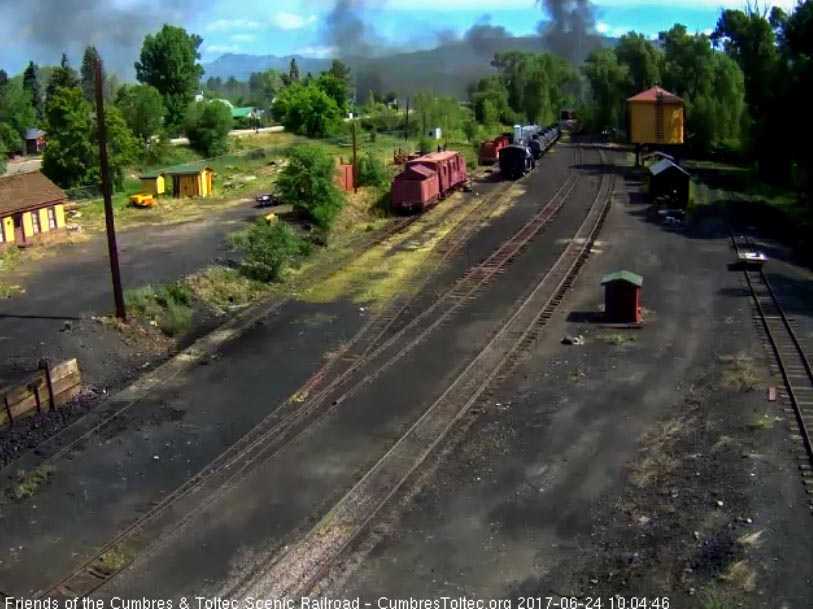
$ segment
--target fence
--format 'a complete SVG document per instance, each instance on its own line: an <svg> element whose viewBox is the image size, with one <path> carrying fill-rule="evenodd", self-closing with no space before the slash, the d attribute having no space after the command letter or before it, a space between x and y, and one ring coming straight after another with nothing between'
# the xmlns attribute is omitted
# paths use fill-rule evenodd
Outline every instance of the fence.
<svg viewBox="0 0 813 609"><path fill-rule="evenodd" d="M72 359L52 366L46 361L40 362L40 370L15 386L8 388L0 388L0 428L11 425L16 421L49 410L53 411L61 407L78 394L81 387L81 379L77 359Z"/></svg>

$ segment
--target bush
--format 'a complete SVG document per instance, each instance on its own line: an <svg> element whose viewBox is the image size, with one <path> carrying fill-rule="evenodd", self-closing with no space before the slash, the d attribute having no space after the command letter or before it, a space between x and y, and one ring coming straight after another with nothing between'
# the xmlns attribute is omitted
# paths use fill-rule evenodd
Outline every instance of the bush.
<svg viewBox="0 0 813 609"><path fill-rule="evenodd" d="M330 134L334 128L342 123L342 116L341 111L334 99L314 84L304 85L298 84L287 88L277 96L272 109L273 117L285 126L286 130L302 135L313 137L324 137Z"/></svg>
<svg viewBox="0 0 813 609"><path fill-rule="evenodd" d="M190 307L192 296L188 288L179 283L162 286L154 286L150 284L136 288L125 290L125 300L128 310L156 322L161 331L168 336L176 336L186 330L192 318L192 311Z"/></svg>
<svg viewBox="0 0 813 609"><path fill-rule="evenodd" d="M188 109L184 125L186 135L192 148L204 156L209 157L225 154L228 150L228 136L233 124L231 112L225 104L219 101L203 101L192 103Z"/></svg>
<svg viewBox="0 0 813 609"><path fill-rule="evenodd" d="M418 147L420 154L427 154L433 151L435 147L432 141L425 137L423 137L419 140Z"/></svg>
<svg viewBox="0 0 813 609"><path fill-rule="evenodd" d="M303 214L324 233L328 231L344 204L345 199L336 182L337 165L335 159L322 148L312 145L304 145L292 148L287 153L288 163L280 172L277 178L277 193L281 204L291 204L294 209Z"/></svg>
<svg viewBox="0 0 813 609"><path fill-rule="evenodd" d="M258 218L254 224L242 231L229 235L229 241L230 245L244 252L245 256L242 265L242 269L245 275L251 279L262 281L279 281L282 277L285 270L296 256L306 251L303 243L290 230L284 222L278 221L268 224L264 218Z"/></svg>
<svg viewBox="0 0 813 609"><path fill-rule="evenodd" d="M359 159L358 174L358 186L380 186L388 183L388 173L384 164L368 151L364 156Z"/></svg>

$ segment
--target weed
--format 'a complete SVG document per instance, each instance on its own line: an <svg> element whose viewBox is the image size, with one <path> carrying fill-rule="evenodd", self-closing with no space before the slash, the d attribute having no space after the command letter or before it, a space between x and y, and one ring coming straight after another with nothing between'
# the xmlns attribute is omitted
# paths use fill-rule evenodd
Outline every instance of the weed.
<svg viewBox="0 0 813 609"><path fill-rule="evenodd" d="M149 284L135 288L131 288L125 291L125 301L127 306L132 312L143 316L155 322L164 334L168 336L176 336L184 332L189 325L192 315L190 305L192 298L192 292L190 288L179 282L164 286L156 286Z"/></svg>
<svg viewBox="0 0 813 609"><path fill-rule="evenodd" d="M44 485L52 478L55 473L55 469L53 465L46 464L36 469L28 475L22 474L16 484L7 489L7 495L14 500L22 500L32 496L36 493L38 489Z"/></svg>
<svg viewBox="0 0 813 609"><path fill-rule="evenodd" d="M218 266L213 266L185 278L184 283L199 300L218 309L247 305L260 299L269 293L267 284L247 277L237 269Z"/></svg>
<svg viewBox="0 0 813 609"><path fill-rule="evenodd" d="M25 291L20 285L14 284L9 283L7 280L0 278L0 300L11 298L13 296L22 293Z"/></svg>
<svg viewBox="0 0 813 609"><path fill-rule="evenodd" d="M710 587L702 592L700 596L701 605L702 609L736 609L738 605L737 601L730 596L730 595L716 587Z"/></svg>
<svg viewBox="0 0 813 609"><path fill-rule="evenodd" d="M733 355L721 356L719 360L722 366L722 385L729 389L748 392L757 390L759 388L762 376L752 357L742 352Z"/></svg>
<svg viewBox="0 0 813 609"><path fill-rule="evenodd" d="M755 417L748 425L753 431L760 430L771 429L775 422L775 418L767 414Z"/></svg>
<svg viewBox="0 0 813 609"><path fill-rule="evenodd" d="M731 564L725 573L721 577L721 579L746 592L753 592L756 588L756 572L750 567L746 561L742 560Z"/></svg>
<svg viewBox="0 0 813 609"><path fill-rule="evenodd" d="M229 235L229 242L231 246L241 250L245 253L242 269L246 277L260 281L268 282L281 280L285 270L297 256L307 252L304 244L288 227L284 222L278 221L268 224L264 218L258 218L256 222L244 230Z"/></svg>
<svg viewBox="0 0 813 609"><path fill-rule="evenodd" d="M308 327L318 327L336 321L337 317L324 312L317 312L310 315L306 315L296 320L300 323Z"/></svg>
<svg viewBox="0 0 813 609"><path fill-rule="evenodd" d="M105 552L99 559L104 565L106 567L112 570L117 571L124 567L127 563L129 559L128 555L120 545L116 545Z"/></svg>
<svg viewBox="0 0 813 609"><path fill-rule="evenodd" d="M599 338L608 344L618 346L620 346L630 342L634 342L638 339L635 336L631 335L619 334L615 334L602 335Z"/></svg>
<svg viewBox="0 0 813 609"><path fill-rule="evenodd" d="M581 368L577 368L579 369L575 369L571 374L570 377L572 381L576 382L586 377L586 373Z"/></svg>

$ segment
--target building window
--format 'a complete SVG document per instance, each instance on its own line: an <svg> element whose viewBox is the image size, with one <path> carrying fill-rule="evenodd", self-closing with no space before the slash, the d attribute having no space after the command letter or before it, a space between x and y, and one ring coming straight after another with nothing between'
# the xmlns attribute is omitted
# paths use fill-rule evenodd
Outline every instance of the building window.
<svg viewBox="0 0 813 609"><path fill-rule="evenodd" d="M51 206L47 211L49 226L50 231L56 229L56 220L55 209Z"/></svg>
<svg viewBox="0 0 813 609"><path fill-rule="evenodd" d="M34 211L30 213L32 220L32 233L35 234L41 233L41 228L39 215L39 211Z"/></svg>
<svg viewBox="0 0 813 609"><path fill-rule="evenodd" d="M4 232L3 219L0 219L0 243L3 243L5 240L4 236Z"/></svg>

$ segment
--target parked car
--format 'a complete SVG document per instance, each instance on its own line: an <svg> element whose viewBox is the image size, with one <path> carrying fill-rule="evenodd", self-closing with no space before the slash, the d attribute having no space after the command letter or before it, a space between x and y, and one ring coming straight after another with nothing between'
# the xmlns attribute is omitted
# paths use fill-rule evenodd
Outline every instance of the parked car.
<svg viewBox="0 0 813 609"><path fill-rule="evenodd" d="M277 200L275 195L270 193L266 193L260 195L256 197L256 201L259 207L269 207L277 205Z"/></svg>

